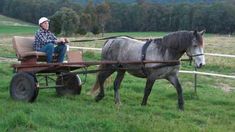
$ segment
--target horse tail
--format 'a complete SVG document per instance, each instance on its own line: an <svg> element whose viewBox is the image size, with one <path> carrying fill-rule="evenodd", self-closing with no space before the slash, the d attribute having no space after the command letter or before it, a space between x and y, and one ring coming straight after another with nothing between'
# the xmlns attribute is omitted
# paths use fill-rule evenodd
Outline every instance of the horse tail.
<svg viewBox="0 0 235 132"><path fill-rule="evenodd" d="M95 83L91 89L87 94L90 95L94 96L98 93L96 92L99 92L100 86L98 78L99 72L98 72ZM111 46L112 41L113 43L113 38L115 37L109 37L104 44L102 49L102 53L100 54L106 54L108 49L110 48L106 48L107 45L107 47ZM101 63L98 68L98 70L101 70L103 66ZM102 56L101 58L103 58Z"/></svg>
<svg viewBox="0 0 235 132"><path fill-rule="evenodd" d="M97 75L95 83L92 88L88 93L88 95L90 95L95 96L98 91L99 91L100 85L98 80L98 76ZM100 65L98 69L101 69L101 65Z"/></svg>
<svg viewBox="0 0 235 132"><path fill-rule="evenodd" d="M96 78L96 81L93 87L89 92L88 94L94 96L95 96L97 92L98 92L100 87L99 84L98 78Z"/></svg>

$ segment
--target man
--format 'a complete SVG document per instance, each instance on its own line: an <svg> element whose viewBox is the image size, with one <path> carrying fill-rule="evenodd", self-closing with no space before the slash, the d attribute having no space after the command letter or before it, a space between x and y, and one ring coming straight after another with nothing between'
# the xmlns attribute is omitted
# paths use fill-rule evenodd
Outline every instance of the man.
<svg viewBox="0 0 235 132"><path fill-rule="evenodd" d="M35 51L45 52L46 54L47 63L51 63L53 59L53 53L54 53L58 54L58 58L57 62L62 63L64 59L64 57L66 53L67 48L65 43L69 42L68 41L67 39L63 38L57 39L55 35L51 32L49 30L49 19L48 19L45 17L41 17L38 23L40 27L38 31L36 32L35 37L34 45L33 46ZM54 45L57 45L55 48Z"/></svg>

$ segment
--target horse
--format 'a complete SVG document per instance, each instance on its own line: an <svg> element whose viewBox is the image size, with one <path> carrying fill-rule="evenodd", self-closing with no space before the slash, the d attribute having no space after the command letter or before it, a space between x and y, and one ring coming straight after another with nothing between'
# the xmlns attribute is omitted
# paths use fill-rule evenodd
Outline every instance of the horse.
<svg viewBox="0 0 235 132"><path fill-rule="evenodd" d="M146 78L146 85L144 90L144 94L141 105L146 105L148 97L150 94L155 80L161 79L165 79L169 81L176 89L178 96L178 110L184 110L184 100L181 85L178 78L178 72L181 64L165 64L164 61L178 60L178 62L185 52L189 57L193 59L197 68L201 68L205 63L205 59L203 51L203 35L205 31L176 31L178 32L173 32L161 38L152 39L147 41L143 41L132 38L131 37L121 36L114 38L108 39L105 43L102 49L101 58L102 61L130 62L137 61L137 62L152 61L162 61L162 63L138 63L134 64L126 63L114 64L108 63L104 63L99 66L100 71L97 74L96 82L94 86L91 90L92 93L99 91L95 98L97 102L101 100L104 96L104 83L106 79L116 71L117 73L116 77L114 81L114 98L116 104L120 104L120 100L119 89L121 83L124 77L125 72L127 72L134 76L142 78Z"/></svg>

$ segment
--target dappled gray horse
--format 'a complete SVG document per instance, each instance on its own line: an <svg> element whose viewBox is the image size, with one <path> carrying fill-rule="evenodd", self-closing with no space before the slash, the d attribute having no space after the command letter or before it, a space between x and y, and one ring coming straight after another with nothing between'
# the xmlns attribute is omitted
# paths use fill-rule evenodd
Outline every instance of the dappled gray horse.
<svg viewBox="0 0 235 132"><path fill-rule="evenodd" d="M140 62L147 61L162 61L179 60L185 52L190 57L194 58L195 66L199 68L205 64L205 59L203 53L203 37L204 31L199 32L195 31L177 31L179 32L174 32L167 35L162 38L158 39L149 40L146 42L127 37L118 37L107 40L103 47L102 52L102 61L108 61L129 62L136 61ZM155 80L160 79L167 79L176 89L178 96L178 106L180 110L184 110L184 101L182 93L182 88L177 76L179 69L179 64L166 65L165 63L151 63L125 64L122 63L118 64L101 64L99 68L100 68L100 72L98 73L96 83L91 91L94 91L100 88L98 94L95 99L97 101L101 100L104 96L104 83L107 78L113 73L117 70L117 75L114 82L114 93L115 103L120 103L119 87L126 71L133 75L137 77L146 78L147 80L144 92L144 96L142 101L142 105L146 105L148 97L150 93Z"/></svg>

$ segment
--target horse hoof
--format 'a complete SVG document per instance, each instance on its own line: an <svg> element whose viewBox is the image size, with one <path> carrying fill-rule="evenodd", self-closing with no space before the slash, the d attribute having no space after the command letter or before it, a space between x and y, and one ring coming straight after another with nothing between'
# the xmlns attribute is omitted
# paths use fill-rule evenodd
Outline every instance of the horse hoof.
<svg viewBox="0 0 235 132"><path fill-rule="evenodd" d="M96 102L98 102L105 96L103 95L97 95L95 99Z"/></svg>
<svg viewBox="0 0 235 132"><path fill-rule="evenodd" d="M122 102L117 102L119 103L115 103L117 109L120 110L122 104L120 103Z"/></svg>
<svg viewBox="0 0 235 132"><path fill-rule="evenodd" d="M179 107L179 111L183 111L182 112L184 111L184 107Z"/></svg>
<svg viewBox="0 0 235 132"><path fill-rule="evenodd" d="M115 105L117 106L121 106L122 105L120 101L116 102L115 100Z"/></svg>
<svg viewBox="0 0 235 132"><path fill-rule="evenodd" d="M141 103L141 106L146 106L148 104L146 103Z"/></svg>
<svg viewBox="0 0 235 132"><path fill-rule="evenodd" d="M95 99L96 102L98 102L102 99L100 97L96 96Z"/></svg>

